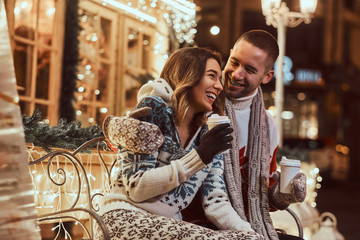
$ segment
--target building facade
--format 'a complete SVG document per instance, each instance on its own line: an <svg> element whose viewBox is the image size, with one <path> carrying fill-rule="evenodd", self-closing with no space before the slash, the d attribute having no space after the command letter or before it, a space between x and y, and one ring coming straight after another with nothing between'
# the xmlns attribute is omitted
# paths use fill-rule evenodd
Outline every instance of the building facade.
<svg viewBox="0 0 360 240"><path fill-rule="evenodd" d="M106 115L123 115L135 106L136 102L137 91L144 82L158 76L170 52L177 48L183 43L191 44L196 30L195 5L192 1L144 0L139 1L131 0L37 0L6 0L5 2L14 58L15 69L22 113L30 116L36 109L41 112L45 121L53 125L57 123L58 119L73 111L76 119L81 121L85 127L96 123L101 124ZM63 107L67 105L71 106L67 109Z"/></svg>

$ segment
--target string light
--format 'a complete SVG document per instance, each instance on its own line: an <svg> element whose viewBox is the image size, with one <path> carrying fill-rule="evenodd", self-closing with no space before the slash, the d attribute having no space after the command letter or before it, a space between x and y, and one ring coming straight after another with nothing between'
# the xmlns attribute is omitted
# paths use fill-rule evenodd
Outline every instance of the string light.
<svg viewBox="0 0 360 240"><path fill-rule="evenodd" d="M180 43L186 42L190 44L193 43L194 36L197 32L195 28L197 24L196 19L196 4L191 0L154 0L140 1L128 0L127 6L126 5L114 0L103 0L103 5L109 4L120 9L124 10L124 11L134 15L142 20L144 20L154 24L162 20L158 18L162 16L169 27L173 27L176 37Z"/></svg>
<svg viewBox="0 0 360 240"><path fill-rule="evenodd" d="M112 5L123 10L136 16L140 18L155 24L157 21L157 19L156 18L144 13L141 11L137 9L131 7L127 5L125 5L117 1L113 0L103 0L103 3L107 3Z"/></svg>
<svg viewBox="0 0 360 240"><path fill-rule="evenodd" d="M50 175L56 182L60 183L64 178L64 176L58 173L57 169L64 169L66 176L66 183L62 186L55 186L48 177L47 172L47 166L48 162L46 160L31 166L29 170L34 188L34 193L35 207L39 213L39 214L49 212L59 211L72 205L76 198L78 193L78 186L75 168L65 157L57 156L52 159L50 167ZM84 166L89 182L89 186L91 190L91 194L109 192L110 188L106 172L98 169L93 172L92 166L100 166L98 163L93 161L93 157L98 157L97 153L79 153L77 155L79 160ZM47 153L33 148L27 148L29 162L30 162L43 156ZM80 198L77 207L89 208L88 200L83 190L80 194ZM58 235L60 231L64 230L66 236L71 237L67 231L62 221L60 220L57 225L51 229ZM79 219L83 219L87 217L86 213L81 212L77 212L72 215ZM81 171L79 174L81 181L82 189L86 189L86 182L84 179L84 175ZM103 154L103 158L112 161L117 157L113 154ZM98 204L99 198L95 198L93 204ZM91 185L95 182L98 188ZM100 179L96 177L100 175ZM102 173L99 175L99 170Z"/></svg>

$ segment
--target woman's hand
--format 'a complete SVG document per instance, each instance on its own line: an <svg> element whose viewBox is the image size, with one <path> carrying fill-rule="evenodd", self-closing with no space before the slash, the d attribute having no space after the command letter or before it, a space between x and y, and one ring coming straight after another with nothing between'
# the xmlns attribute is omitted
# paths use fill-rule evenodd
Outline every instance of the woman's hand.
<svg viewBox="0 0 360 240"><path fill-rule="evenodd" d="M231 128L229 123L224 123L226 124L220 124L216 126L204 135L202 137L200 141L200 143L197 149L197 151L202 161L206 164L210 163L216 154L220 153L232 147L231 141L233 140L233 137L229 134L233 132L233 129Z"/></svg>

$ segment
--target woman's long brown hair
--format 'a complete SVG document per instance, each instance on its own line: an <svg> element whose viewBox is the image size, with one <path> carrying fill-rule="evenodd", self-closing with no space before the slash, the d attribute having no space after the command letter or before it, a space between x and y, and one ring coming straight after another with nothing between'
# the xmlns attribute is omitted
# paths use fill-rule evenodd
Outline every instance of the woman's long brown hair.
<svg viewBox="0 0 360 240"><path fill-rule="evenodd" d="M205 48L193 47L185 47L187 48L182 48L174 52L167 61L160 75L160 77L166 80L170 85L174 91L172 98L172 105L175 111L175 117L177 123L184 119L190 106L190 90L199 84L205 73L207 60L210 59L215 59L221 67L221 55L217 52ZM213 112L223 116L224 108L224 94L220 94L213 104ZM195 115L194 121L196 128L206 121L206 112Z"/></svg>

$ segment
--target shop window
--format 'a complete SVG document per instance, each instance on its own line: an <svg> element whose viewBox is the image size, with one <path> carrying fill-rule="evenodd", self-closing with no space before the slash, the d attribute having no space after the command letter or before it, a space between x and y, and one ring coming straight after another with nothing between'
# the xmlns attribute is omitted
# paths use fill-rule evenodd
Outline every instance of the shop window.
<svg viewBox="0 0 360 240"><path fill-rule="evenodd" d="M43 118L48 119L54 124L57 120L57 102L60 77L62 47L58 40L64 33L58 30L56 22L64 16L64 1L50 0L7 0L5 3L8 19L9 31L11 38L14 62L15 74L17 81L17 86L22 114L31 115L35 109L41 112Z"/></svg>
<svg viewBox="0 0 360 240"><path fill-rule="evenodd" d="M289 94L291 93L285 95L284 108L282 114L281 113L283 128L283 134L284 138L296 139L310 139L314 140L318 139L318 102L310 99L310 95L303 92L301 92L294 94ZM264 92L264 99L265 105L270 113L274 116L277 114L274 104L274 94Z"/></svg>
<svg viewBox="0 0 360 240"><path fill-rule="evenodd" d="M127 41L124 58L126 64L124 65L125 73L124 77L125 99L125 107L123 104L122 111L125 112L134 108L137 102L137 95L139 88L149 80L152 80L158 73L155 74L151 67L154 63L154 55L157 53L153 43L154 34L155 30L150 27L130 19L125 19L126 32L125 32Z"/></svg>
<svg viewBox="0 0 360 240"><path fill-rule="evenodd" d="M117 14L110 10L88 1L82 1L79 6L80 8L79 13L81 30L79 36L79 48L80 62L77 67L78 71L77 76L77 88L75 94L76 101L75 106L77 120L80 120L84 126L91 125L95 123L101 124L106 116L112 113L112 107L114 100L113 91L115 83L114 68L115 70L115 57L116 51L115 38L117 26Z"/></svg>

